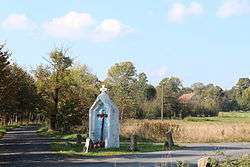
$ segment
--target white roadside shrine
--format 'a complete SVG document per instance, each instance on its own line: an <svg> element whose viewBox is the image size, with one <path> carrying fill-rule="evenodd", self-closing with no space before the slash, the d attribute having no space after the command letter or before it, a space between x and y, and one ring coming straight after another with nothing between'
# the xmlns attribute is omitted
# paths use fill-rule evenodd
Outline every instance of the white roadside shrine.
<svg viewBox="0 0 250 167"><path fill-rule="evenodd" d="M114 105L109 96L107 93L107 88L103 85L101 89L100 90L101 92L92 106L89 111L89 136L91 140L95 143L101 141L105 143L105 148L118 148L119 146L119 116L119 112L116 106L117 105Z"/></svg>

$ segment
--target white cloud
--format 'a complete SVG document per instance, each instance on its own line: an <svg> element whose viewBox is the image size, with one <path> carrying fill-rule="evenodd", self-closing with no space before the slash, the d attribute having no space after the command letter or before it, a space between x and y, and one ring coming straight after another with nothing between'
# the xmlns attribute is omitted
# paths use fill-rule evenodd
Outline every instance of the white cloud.
<svg viewBox="0 0 250 167"><path fill-rule="evenodd" d="M123 24L119 21L115 19L105 19L97 26L92 35L93 40L99 42L106 42L114 39L131 32L134 30L128 26Z"/></svg>
<svg viewBox="0 0 250 167"><path fill-rule="evenodd" d="M189 5L185 6L184 4L180 3L173 3L168 12L168 20L171 22L181 22L187 17L195 15L199 15L203 13L203 9L202 5L196 2L191 2Z"/></svg>
<svg viewBox="0 0 250 167"><path fill-rule="evenodd" d="M36 24L27 18L25 14L11 14L1 23L1 27L5 29L26 30L26 29L31 30L35 30L39 32L45 32L49 35L58 38L69 39L71 40L80 39L83 37L88 38L91 40L99 42L106 42L122 36L127 34L133 31L130 27L124 24L120 21L116 19L105 19L98 24L90 14L86 13L81 13L72 11L61 17L52 18L54 19L48 21L41 24Z"/></svg>
<svg viewBox="0 0 250 167"><path fill-rule="evenodd" d="M114 19L106 19L102 21L99 25L95 22L91 15L87 13L79 13L72 11L65 15L66 16L58 17L53 19L49 22L44 23L43 26L44 30L50 35L55 37L69 39L79 39L83 37L87 37L94 41L101 42L106 42L114 39L119 37L132 31L133 30L129 27L123 24L118 20Z"/></svg>
<svg viewBox="0 0 250 167"><path fill-rule="evenodd" d="M77 39L83 36L85 32L94 22L94 21L91 15L87 13L80 13L72 11L73 12L70 12L64 16L55 18L50 21L43 24L43 27L48 34L52 36L61 38L70 39Z"/></svg>
<svg viewBox="0 0 250 167"><path fill-rule="evenodd" d="M238 15L242 15L250 13L250 2L246 0L226 0L222 6L220 7L219 8L217 12L217 16L221 17L222 18L231 17L229 16Z"/></svg>
<svg viewBox="0 0 250 167"><path fill-rule="evenodd" d="M28 29L32 27L32 22L27 18L25 14L13 14L9 15L2 23L2 27L5 29L16 30L23 30Z"/></svg>
<svg viewBox="0 0 250 167"><path fill-rule="evenodd" d="M159 77L159 78L163 77L167 75L167 68L165 66L161 66L163 67L159 67L158 69L153 70L150 72L148 73L152 76L155 77Z"/></svg>

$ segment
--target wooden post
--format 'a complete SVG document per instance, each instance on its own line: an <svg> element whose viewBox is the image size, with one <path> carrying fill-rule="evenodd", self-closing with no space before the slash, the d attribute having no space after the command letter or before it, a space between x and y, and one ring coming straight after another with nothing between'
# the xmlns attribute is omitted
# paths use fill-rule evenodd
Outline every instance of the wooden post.
<svg viewBox="0 0 250 167"><path fill-rule="evenodd" d="M164 86L163 85L165 84L162 84L162 97L161 102L162 100L161 109L161 119L163 122L163 117L164 103Z"/></svg>
<svg viewBox="0 0 250 167"><path fill-rule="evenodd" d="M137 151L138 150L137 145L137 136L135 134L131 134L130 139L130 143L129 150L132 151Z"/></svg>
<svg viewBox="0 0 250 167"><path fill-rule="evenodd" d="M165 149L171 150L174 145L173 137L172 130L171 129L166 132L166 137L167 139L164 146L165 146Z"/></svg>

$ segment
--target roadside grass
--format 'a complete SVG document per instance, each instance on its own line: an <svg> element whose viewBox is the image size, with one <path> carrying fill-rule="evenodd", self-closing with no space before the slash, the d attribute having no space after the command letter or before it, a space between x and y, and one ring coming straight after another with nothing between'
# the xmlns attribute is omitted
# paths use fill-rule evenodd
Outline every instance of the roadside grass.
<svg viewBox="0 0 250 167"><path fill-rule="evenodd" d="M79 134L75 133L65 133L58 131L49 130L47 126L43 126L37 130L37 133L41 136L45 136L50 137L56 139L74 140L78 139L77 138L77 135ZM82 134L83 139L84 141L87 137L87 135L86 134Z"/></svg>
<svg viewBox="0 0 250 167"><path fill-rule="evenodd" d="M138 143L137 145L138 151L130 151L129 148L129 138L123 137L125 136L120 136L120 148L111 148L107 149L103 148L95 149L87 153L83 152L84 144L78 144L75 142L77 138L77 134L71 133L64 133L62 132L49 130L47 126L44 126L37 130L38 135L50 137L56 139L65 139L65 141L60 141L51 143L50 148L51 146L51 150L56 152L59 154L61 154L69 156L109 156L120 155L133 154L147 152L164 151L164 144L162 143L154 143L149 140L143 138L139 138L137 139ZM183 148L179 146L174 146L172 150ZM83 135L83 139L84 141L87 136Z"/></svg>
<svg viewBox="0 0 250 167"><path fill-rule="evenodd" d="M0 140L2 138L7 131L13 128L16 128L20 126L18 125L8 125L6 126L0 126Z"/></svg>
<svg viewBox="0 0 250 167"><path fill-rule="evenodd" d="M138 143L137 145L138 151L130 151L129 148L129 143L127 142L120 142L120 148L107 148L109 149L102 148L94 149L87 153L83 152L84 144L77 144L74 142L53 142L55 143L51 144L51 149L59 154L61 154L71 156L106 156L125 155L134 154L147 152L164 151L164 144L162 143L139 142ZM175 150L182 148L179 146L176 146L172 149Z"/></svg>
<svg viewBox="0 0 250 167"><path fill-rule="evenodd" d="M4 127L0 127L0 138L2 138L6 132L6 128Z"/></svg>

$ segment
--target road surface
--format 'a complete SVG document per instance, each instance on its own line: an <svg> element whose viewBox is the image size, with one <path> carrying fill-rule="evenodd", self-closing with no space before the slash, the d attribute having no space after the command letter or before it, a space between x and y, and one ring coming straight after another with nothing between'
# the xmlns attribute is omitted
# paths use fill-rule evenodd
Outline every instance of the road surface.
<svg viewBox="0 0 250 167"><path fill-rule="evenodd" d="M250 152L250 143L237 143L203 144L185 144L185 148L181 150L171 151L154 152L131 155L127 155L107 157L99 157L97 158L91 157L71 158L58 155L53 152L49 150L49 145L54 139L39 136L36 134L37 126L28 126L14 129L8 132L0 142L0 166L3 167L63 167L109 167L107 166L116 167L124 167L128 166L139 167L165 167L163 166L171 167L175 167L177 161L184 161L188 162L192 166L196 166L197 160L203 156L212 155L216 155L216 152L219 153L223 152L225 156L239 156Z"/></svg>

